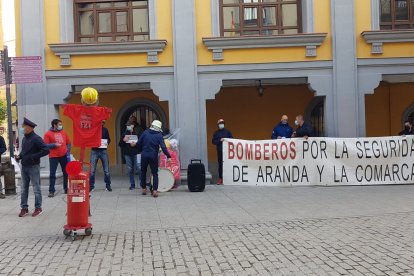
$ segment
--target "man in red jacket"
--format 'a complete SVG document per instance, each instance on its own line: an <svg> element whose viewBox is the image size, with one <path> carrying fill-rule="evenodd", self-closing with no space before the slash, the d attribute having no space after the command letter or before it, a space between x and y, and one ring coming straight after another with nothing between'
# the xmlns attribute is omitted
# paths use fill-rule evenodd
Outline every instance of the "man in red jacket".
<svg viewBox="0 0 414 276"><path fill-rule="evenodd" d="M63 128L61 120L57 119L53 119L51 123L52 127L44 136L44 141L47 145L50 150L49 159L50 168L49 183L49 193L48 197L54 197L55 192L56 172L59 163L63 173L63 183L64 193L67 194L68 184L68 176L66 172L66 166L68 162L68 157L70 153L70 140Z"/></svg>

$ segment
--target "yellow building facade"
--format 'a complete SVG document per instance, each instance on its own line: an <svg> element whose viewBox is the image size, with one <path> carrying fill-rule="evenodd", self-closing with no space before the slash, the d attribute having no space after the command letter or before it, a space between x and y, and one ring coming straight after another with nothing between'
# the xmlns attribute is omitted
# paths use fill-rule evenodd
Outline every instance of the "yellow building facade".
<svg viewBox="0 0 414 276"><path fill-rule="evenodd" d="M94 86L100 93L100 105L110 107L113 111L107 125L113 141L109 147L110 163L114 170L122 165L122 154L117 143L128 117L134 113L143 127L148 127L152 119L159 119L171 130L180 129L180 152L184 169L192 158L202 159L212 174L216 175L216 153L211 141L218 119L223 118L235 137L242 139L270 139L273 128L284 114L289 115L291 125L296 115L301 114L314 125L315 135L338 137L379 136L397 134L405 120L414 118L414 7L412 1L346 0L125 0L91 0L21 1L15 0L18 56L42 55L45 71L43 83L18 86L19 118L30 117L39 124L39 132L45 132L53 118L62 117L66 131L71 132L71 122L61 113L61 105L67 103L79 103L79 93L83 87Z"/></svg>

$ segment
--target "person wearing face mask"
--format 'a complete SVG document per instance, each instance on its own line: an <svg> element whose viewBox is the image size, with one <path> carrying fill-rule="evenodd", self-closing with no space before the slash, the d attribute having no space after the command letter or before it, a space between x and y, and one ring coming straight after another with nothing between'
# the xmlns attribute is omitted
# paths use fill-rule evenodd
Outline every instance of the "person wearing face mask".
<svg viewBox="0 0 414 276"><path fill-rule="evenodd" d="M134 127L134 122L129 120L127 123L125 132L121 136L121 138L118 145L121 147L126 163L128 170L128 174L130 182L130 190L135 190L135 172L138 172L138 179L140 179L140 172L137 165L137 156L139 152L137 145L139 133Z"/></svg>
<svg viewBox="0 0 414 276"><path fill-rule="evenodd" d="M22 140L22 145L20 154L15 156L16 161L21 163L21 174L22 178L21 193L21 210L18 217L23 217L28 215L28 195L30 182L32 183L35 196L35 210L32 215L34 218L42 213L42 197L40 185L40 158L49 154L49 149L40 136L35 133L34 129L37 125L24 117L24 121L20 130L24 136Z"/></svg>
<svg viewBox="0 0 414 276"><path fill-rule="evenodd" d="M280 122L277 126L274 127L271 138L274 139L278 139L291 138L293 131L292 127L289 126L288 121L288 117L287 115L283 115Z"/></svg>
<svg viewBox="0 0 414 276"><path fill-rule="evenodd" d="M413 127L411 122L407 120L407 121L404 122L404 129L400 132L399 133L400 136L409 135L414 135L414 132Z"/></svg>
<svg viewBox="0 0 414 276"><path fill-rule="evenodd" d="M295 124L297 127L296 131L293 133L292 137L299 137L307 139L308 137L312 137L313 135L313 129L310 123L304 121L304 119L303 115L299 115L296 117Z"/></svg>
<svg viewBox="0 0 414 276"><path fill-rule="evenodd" d="M101 146L96 148L92 148L91 151L90 162L92 166L92 169L90 177L90 191L93 191L95 187L95 177L97 164L100 159L101 161L104 173L104 181L106 185L106 191L110 192L112 191L111 184L111 178L109 170L109 158L107 148L111 141L108 129L105 126L107 120L102 120L102 131Z"/></svg>
<svg viewBox="0 0 414 276"><path fill-rule="evenodd" d="M212 143L217 146L218 167L219 174L219 178L217 184L218 185L223 185L223 147L222 145L224 138L233 138L232 133L228 130L225 127L225 123L223 119L219 119L217 123L218 129L214 134L212 139Z"/></svg>
<svg viewBox="0 0 414 276"><path fill-rule="evenodd" d="M54 197L56 190L55 191L56 173L59 163L63 174L63 183L64 193L67 194L68 184L68 176L66 172L66 166L68 162L67 154L70 153L70 147L71 143L67 133L63 130L63 126L61 120L57 119L51 120L51 128L45 133L44 137L44 141L50 150L49 157L50 172L49 177L49 193L48 197Z"/></svg>

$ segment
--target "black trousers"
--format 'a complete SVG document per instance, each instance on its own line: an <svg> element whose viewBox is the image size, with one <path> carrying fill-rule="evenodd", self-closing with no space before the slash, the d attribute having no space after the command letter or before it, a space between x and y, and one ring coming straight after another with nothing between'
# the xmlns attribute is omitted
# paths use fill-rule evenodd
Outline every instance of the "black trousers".
<svg viewBox="0 0 414 276"><path fill-rule="evenodd" d="M152 186L153 184L153 190L157 191L158 189L158 158L154 159L142 156L141 157L141 184L140 184L142 188L146 188L146 180L147 168L149 164L153 177L153 181Z"/></svg>
<svg viewBox="0 0 414 276"><path fill-rule="evenodd" d="M223 151L217 151L218 161L218 166L219 178L222 179L223 177Z"/></svg>

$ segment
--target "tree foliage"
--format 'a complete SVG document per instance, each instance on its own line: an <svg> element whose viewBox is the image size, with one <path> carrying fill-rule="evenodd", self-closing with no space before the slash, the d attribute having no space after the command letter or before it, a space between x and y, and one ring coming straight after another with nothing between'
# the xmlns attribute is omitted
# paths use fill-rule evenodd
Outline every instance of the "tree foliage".
<svg viewBox="0 0 414 276"><path fill-rule="evenodd" d="M6 120L7 116L7 105L6 100L0 99L0 124L1 124Z"/></svg>

